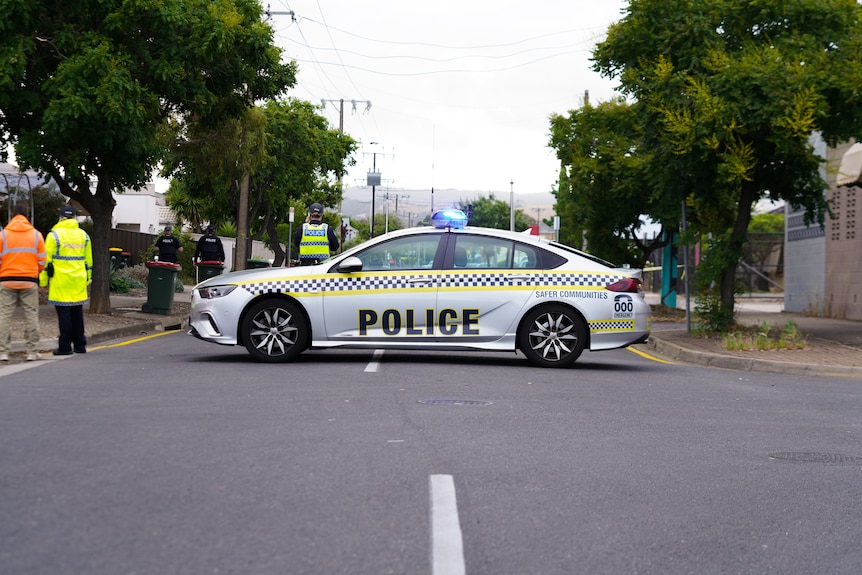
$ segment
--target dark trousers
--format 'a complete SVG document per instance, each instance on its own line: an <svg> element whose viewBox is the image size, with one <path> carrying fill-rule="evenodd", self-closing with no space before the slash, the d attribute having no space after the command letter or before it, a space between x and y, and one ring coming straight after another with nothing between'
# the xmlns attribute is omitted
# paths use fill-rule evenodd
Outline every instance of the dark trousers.
<svg viewBox="0 0 862 575"><path fill-rule="evenodd" d="M83 305L73 305L71 306L55 306L57 314L59 326L59 332L58 349L61 351L69 351L73 349L77 352L82 352L86 350L86 345L87 341L84 332L84 328Z"/></svg>

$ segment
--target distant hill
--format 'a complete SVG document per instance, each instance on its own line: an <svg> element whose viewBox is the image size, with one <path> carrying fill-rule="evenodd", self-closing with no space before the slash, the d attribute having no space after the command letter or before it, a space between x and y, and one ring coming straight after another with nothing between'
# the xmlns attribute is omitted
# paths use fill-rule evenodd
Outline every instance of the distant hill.
<svg viewBox="0 0 862 575"><path fill-rule="evenodd" d="M389 199L389 213L397 212L400 218L409 225L424 218L432 210L432 195L430 189L420 190L388 187L376 189L375 210L378 216L385 213L387 192ZM551 193L514 194L515 207L524 211L527 216L534 218L549 219L554 215L553 206L555 199ZM481 191L469 191L453 189L434 189L433 206L435 210L454 206L463 201L467 203L480 197L488 197L493 194L496 199L508 203L511 195ZM371 209L371 187L349 187L345 192L341 208L344 215L352 218L367 219Z"/></svg>

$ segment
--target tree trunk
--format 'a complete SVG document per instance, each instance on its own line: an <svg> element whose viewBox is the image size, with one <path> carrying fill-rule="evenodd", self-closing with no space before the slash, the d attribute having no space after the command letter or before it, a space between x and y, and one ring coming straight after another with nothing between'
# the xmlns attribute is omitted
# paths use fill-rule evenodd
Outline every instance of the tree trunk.
<svg viewBox="0 0 862 575"><path fill-rule="evenodd" d="M83 194L81 203L90 214L93 224L93 233L91 238L93 254L93 270L89 309L90 314L111 314L110 291L111 279L110 256L110 232L112 225L112 218L115 202L112 195L110 179L104 176L99 176L95 194Z"/></svg>
<svg viewBox="0 0 862 575"><path fill-rule="evenodd" d="M727 246L727 264L721 275L720 286L720 299L722 308L728 312L728 317L732 318L735 301L736 287L736 268L743 255L743 249L747 239L747 232L751 217L751 213L755 196L755 188L753 183L746 181L742 185L738 207L737 216Z"/></svg>
<svg viewBox="0 0 862 575"><path fill-rule="evenodd" d="M249 237L249 177L247 174L242 180L239 191L239 198L237 216L237 239L234 257L235 255L234 270L245 270L247 266L247 261L250 256L248 243Z"/></svg>
<svg viewBox="0 0 862 575"><path fill-rule="evenodd" d="M269 240L269 247L274 253L273 267L279 267L284 264L286 255L285 250L282 248L276 226L275 220L272 218L267 218L265 229Z"/></svg>

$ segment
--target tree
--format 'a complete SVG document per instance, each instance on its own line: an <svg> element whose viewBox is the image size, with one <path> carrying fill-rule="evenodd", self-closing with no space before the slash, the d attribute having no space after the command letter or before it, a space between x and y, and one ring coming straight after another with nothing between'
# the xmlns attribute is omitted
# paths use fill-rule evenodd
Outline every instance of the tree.
<svg viewBox="0 0 862 575"><path fill-rule="evenodd" d="M261 234L275 254L275 261L278 266L286 257L281 245L292 240L279 234L278 222L287 221L290 207L295 207L304 220L309 204L317 202L325 206L337 206L343 195L338 175L355 162L352 157L358 144L352 137L330 127L326 118L320 114L317 107L306 101L290 99L268 101L263 109L267 122L267 146L266 160L252 178L252 188L255 192L254 196L259 207L255 207L256 218ZM340 229L340 217L334 214L332 223L336 230Z"/></svg>
<svg viewBox="0 0 862 575"><path fill-rule="evenodd" d="M352 227L356 230L356 238L349 244L352 246L367 240L371 238L370 231L370 225L368 219L356 219L351 222ZM387 233L386 224L386 218L379 215L375 218L374 227L374 238L378 237ZM389 213L388 230L389 232L401 229L405 227L400 217L393 213Z"/></svg>
<svg viewBox="0 0 862 575"><path fill-rule="evenodd" d="M472 206L469 224L475 226L506 230L511 228L511 208L509 203L496 199L493 193L487 197L480 195L476 200L460 200L461 210L468 211L468 206ZM529 228L532 222L530 218L521 209L515 209L515 231L523 231Z"/></svg>
<svg viewBox="0 0 862 575"><path fill-rule="evenodd" d="M306 215L307 206L316 201L328 207L338 205L342 192L336 175L353 163L351 156L358 145L354 139L330 127L327 120L312 103L292 98L267 101L264 105L249 111L243 120L227 124L214 131L201 127L188 131L186 138L194 146L181 142L173 149L166 167L166 173L173 174L172 188L176 188L176 194L169 194L169 205L184 215L216 221L226 221L236 216L238 207L237 183L245 174L249 175L249 215L251 238L264 241L275 254L274 265L282 265L286 255L282 245L290 241L280 230L279 224L288 221L290 207L296 208L296 222L301 223Z"/></svg>
<svg viewBox="0 0 862 575"><path fill-rule="evenodd" d="M295 65L281 63L281 51L273 45L271 26L261 21L262 9L257 0L166 0L159 2L91 2L84 0L3 2L0 40L0 149L14 144L19 165L50 175L64 195L79 203L93 219L94 270L90 313L110 313L109 234L114 203L112 194L125 188L141 188L149 179L173 135L167 120L215 126L244 112L252 101L277 95L295 82Z"/></svg>
<svg viewBox="0 0 862 575"><path fill-rule="evenodd" d="M642 268L651 251L661 246L662 242L648 241L638 235L645 214L662 223L675 226L679 204L668 194L657 193L645 169L649 162L650 152L642 148L642 136L635 109L622 98L594 106L586 105L566 116L552 115L550 145L554 148L565 170L561 178L555 208L565 222L566 233L561 235L561 241L580 248L585 239L590 252L607 260Z"/></svg>
<svg viewBox="0 0 862 575"><path fill-rule="evenodd" d="M828 207L823 194L825 183L819 175L820 162L809 139L818 132L830 145L862 134L862 7L854 0L789 0L781 2L754 2L746 0L632 0L624 18L609 29L607 37L594 51L594 70L619 80L640 121L644 148L652 152L648 170L654 187L686 199L691 228L713 234L699 275L712 275L719 287L716 301L728 324L732 321L735 290L735 268L740 258L753 206L763 197L786 201L795 208L805 208L806 220L823 224Z"/></svg>

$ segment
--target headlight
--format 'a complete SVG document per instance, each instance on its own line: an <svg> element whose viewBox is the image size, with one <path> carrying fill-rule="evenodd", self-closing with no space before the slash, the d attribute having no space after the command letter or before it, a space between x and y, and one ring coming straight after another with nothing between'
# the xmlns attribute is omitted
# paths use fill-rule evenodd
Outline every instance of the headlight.
<svg viewBox="0 0 862 575"><path fill-rule="evenodd" d="M213 299L223 297L231 293L238 286L232 285L222 285L218 286L212 286L202 287L197 290L201 298L206 299Z"/></svg>

